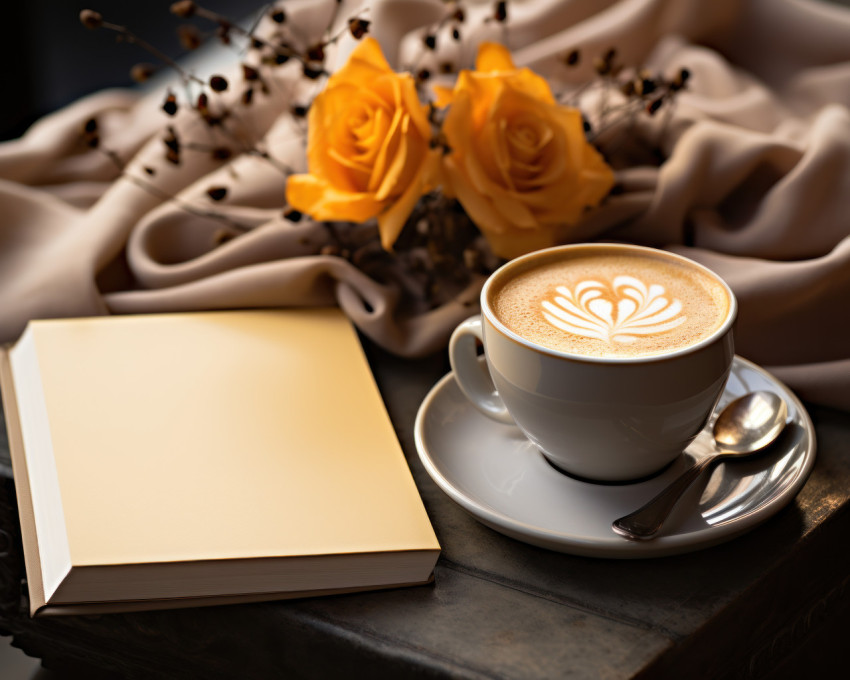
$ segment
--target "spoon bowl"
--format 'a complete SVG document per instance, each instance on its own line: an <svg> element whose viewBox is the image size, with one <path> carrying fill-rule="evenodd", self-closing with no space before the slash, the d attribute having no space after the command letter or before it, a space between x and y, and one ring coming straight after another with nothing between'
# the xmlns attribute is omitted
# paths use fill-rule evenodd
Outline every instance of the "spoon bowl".
<svg viewBox="0 0 850 680"><path fill-rule="evenodd" d="M675 505L687 489L708 468L720 459L731 457L744 457L760 452L774 442L786 425L788 413L786 402L773 392L757 391L745 395L729 403L718 416L713 428L713 436L718 450L703 458L677 478L655 497L636 511L614 521L612 527L615 532L629 539L646 540L655 537Z"/></svg>
<svg viewBox="0 0 850 680"><path fill-rule="evenodd" d="M734 453L747 455L764 449L775 440L784 428L787 420L787 404L773 392L759 391L747 394L729 403L718 416L713 428L713 435L718 447L718 454L724 455Z"/></svg>

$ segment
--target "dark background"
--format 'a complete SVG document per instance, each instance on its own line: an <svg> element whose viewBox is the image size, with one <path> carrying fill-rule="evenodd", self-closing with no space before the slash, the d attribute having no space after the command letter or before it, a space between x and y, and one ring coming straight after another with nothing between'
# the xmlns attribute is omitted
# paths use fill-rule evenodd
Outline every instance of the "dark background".
<svg viewBox="0 0 850 680"><path fill-rule="evenodd" d="M174 59L186 54L177 37L177 27L189 22L204 32L214 32L215 24L202 19L180 19L169 12L173 0L23 0L3 0L0 21L3 27L0 51L0 139L17 138L38 118L92 92L109 87L129 87L134 85L128 72L138 62L155 62L154 58L137 45L116 43L116 34L112 31L87 29L78 21L81 9L92 9L101 13L106 21L124 26ZM267 4L259 0L203 0L202 5L235 21L242 21Z"/></svg>

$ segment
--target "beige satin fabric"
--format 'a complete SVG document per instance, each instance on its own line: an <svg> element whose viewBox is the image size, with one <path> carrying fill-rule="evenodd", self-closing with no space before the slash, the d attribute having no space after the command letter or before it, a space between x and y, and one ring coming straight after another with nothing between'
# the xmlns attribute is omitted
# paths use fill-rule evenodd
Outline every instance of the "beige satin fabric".
<svg viewBox="0 0 850 680"><path fill-rule="evenodd" d="M508 28L484 20L493 3L468 2L463 47L442 34L437 53L417 62L424 67L450 58L469 68L479 39L506 40L517 62L541 72L559 91L591 76L591 56L614 46L624 61L671 74L686 66L693 76L671 114L638 120L624 140L605 140L603 147L616 166L621 190L575 228L571 240L616 240L668 248L705 263L727 279L740 300L737 351L787 381L803 398L850 410L850 322L847 318L850 275L850 11L811 0L621 0L513 0ZM379 284L342 259L318 254L328 240L327 229L306 219L296 225L283 217L285 178L279 164L304 170L304 131L288 110L307 101L316 86L303 80L295 63L271 71L268 95L257 95L224 137L182 110L173 120L159 111L163 93L100 92L40 121L22 139L0 145L0 341L15 340L29 318L204 309L339 304L369 337L396 353L414 357L442 349L453 327L472 312L478 283L435 310L405 307L396 288ZM419 58L422 27L440 19L445 8L439 0L386 0L371 3L371 30L397 69ZM179 167L165 162L163 138L171 124L183 141L259 143L278 164L245 153L223 163L204 153L184 151ZM320 35L335 0L286 5L305 36ZM103 145L127 163L123 175L104 153L81 144L80 128L92 115L98 118ZM668 158L661 166L624 153L644 144ZM577 68L565 68L560 57L575 47L586 56ZM241 93L237 62L224 100L235 101ZM211 186L228 186L227 200L214 204L205 193ZM354 42L346 37L330 61L341 64ZM252 230L242 233L207 213L213 210ZM599 101L590 90L581 103L591 114ZM346 19L363 3L346 2L339 17ZM219 245L222 232L234 237Z"/></svg>

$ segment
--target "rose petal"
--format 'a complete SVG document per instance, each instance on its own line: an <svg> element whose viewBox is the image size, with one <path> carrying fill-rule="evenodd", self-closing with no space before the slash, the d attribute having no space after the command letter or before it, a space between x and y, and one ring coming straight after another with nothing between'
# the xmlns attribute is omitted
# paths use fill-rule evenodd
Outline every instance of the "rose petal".
<svg viewBox="0 0 850 680"><path fill-rule="evenodd" d="M522 68L512 73L504 75L503 79L506 85L510 90L527 95L536 101L543 103L555 105L556 101L553 95L548 82L541 76L527 68Z"/></svg>
<svg viewBox="0 0 850 680"><path fill-rule="evenodd" d="M383 140L388 135L392 117L387 111L382 108L375 111L370 121L370 127L367 131L365 124L362 128L353 131L358 138L357 149L354 156L354 160L369 167L373 165L380 149Z"/></svg>
<svg viewBox="0 0 850 680"><path fill-rule="evenodd" d="M467 156L476 161L481 173L485 174L494 182L505 188L511 189L515 188L510 174L511 162L510 152L507 146L503 128L507 125L506 121L494 115L486 123L472 141L473 152Z"/></svg>
<svg viewBox="0 0 850 680"><path fill-rule="evenodd" d="M378 216L378 221L382 247L387 250L391 250L413 209L421 196L434 181L438 171L441 154L437 151L429 151L425 160L420 166L416 177L410 182L402 195L389 205L387 209Z"/></svg>
<svg viewBox="0 0 850 680"><path fill-rule="evenodd" d="M431 125L428 119L428 106L421 103L419 97L415 84L412 78L409 74L401 74L397 80L399 88L399 98L398 105L402 107L409 115L412 123L416 126L418 133L422 139L429 139L432 134Z"/></svg>
<svg viewBox="0 0 850 680"><path fill-rule="evenodd" d="M373 37L367 37L358 43L350 55L343 67L331 75L326 86L326 90L334 88L340 83L355 82L369 82L377 76L383 73L393 73L381 50L379 43Z"/></svg>
<svg viewBox="0 0 850 680"><path fill-rule="evenodd" d="M453 148L460 153L464 147L463 140L470 139L464 135L471 134L472 101L468 91L456 90L456 94L448 113L443 123L442 130L450 146L454 144ZM458 81L464 80L464 74L460 73Z"/></svg>
<svg viewBox="0 0 850 680"><path fill-rule="evenodd" d="M501 214L514 226L525 229L532 229L539 226L540 222L534 214L524 202L524 194L512 191L496 192L490 196L494 208Z"/></svg>
<svg viewBox="0 0 850 680"><path fill-rule="evenodd" d="M453 100L453 89L439 84L433 84L431 88L435 96L433 103L437 108L444 108L450 105Z"/></svg>
<svg viewBox="0 0 850 680"><path fill-rule="evenodd" d="M490 176L487 166L483 163L479 154L466 154L463 159L461 167L466 171L466 175L470 183L478 192L488 196L496 192L508 190L510 188L506 186L500 181L501 178L494 179Z"/></svg>
<svg viewBox="0 0 850 680"><path fill-rule="evenodd" d="M414 171L418 164L414 164L409 156L415 152L410 149L410 119L405 114L400 123L397 147L394 151L390 164L383 176L375 195L378 200L386 200L397 195L400 187L402 191L411 179L411 167Z"/></svg>
<svg viewBox="0 0 850 680"><path fill-rule="evenodd" d="M370 167L347 157L334 148L330 148L327 152L329 158L337 163L339 167L348 171L347 174L336 169L333 173L333 177L345 177L346 182L339 181L331 182L337 186L349 190L362 190L367 186L370 174ZM332 173L326 173L328 176Z"/></svg>
<svg viewBox="0 0 850 680"><path fill-rule="evenodd" d="M396 109L387 134L376 156L368 186L369 192L377 192L386 175L388 165L391 164L395 157L400 143L400 130L405 114L401 109Z"/></svg>
<svg viewBox="0 0 850 680"><path fill-rule="evenodd" d="M509 50L501 44L489 42L484 42L480 44L475 64L476 71L482 72L505 71L516 69Z"/></svg>
<svg viewBox="0 0 850 680"><path fill-rule="evenodd" d="M372 195L364 193L355 193L342 191L332 186L322 179L309 174L291 175L287 182L286 195L287 201L290 206L318 220L341 220L362 222L377 215L383 207L383 203L376 201Z"/></svg>
<svg viewBox="0 0 850 680"><path fill-rule="evenodd" d="M335 90L326 90L316 97L311 107L308 117L308 132L307 159L312 174L323 177L336 187L350 191L360 191L365 188L368 176L347 164L340 163L340 157L353 157L356 153L353 143L350 118L352 114L350 103L357 94L359 89L349 84L340 84ZM377 107L383 106L380 99L365 96L355 100L367 110L372 106ZM330 153L332 148L338 153Z"/></svg>
<svg viewBox="0 0 850 680"><path fill-rule="evenodd" d="M486 233L493 232L497 233L509 229L510 225L493 207L488 199L474 188L459 169L453 158L450 156L444 159L443 169L455 195L462 205L469 216L482 231Z"/></svg>
<svg viewBox="0 0 850 680"><path fill-rule="evenodd" d="M397 112L402 114L392 130L392 144L387 146L386 157L378 156L385 166L375 196L380 200L387 200L398 195L415 177L425 155L425 139L421 135L421 130L413 120L414 116L404 104L403 100L404 83L398 81L399 105ZM416 106L420 107L417 99Z"/></svg>

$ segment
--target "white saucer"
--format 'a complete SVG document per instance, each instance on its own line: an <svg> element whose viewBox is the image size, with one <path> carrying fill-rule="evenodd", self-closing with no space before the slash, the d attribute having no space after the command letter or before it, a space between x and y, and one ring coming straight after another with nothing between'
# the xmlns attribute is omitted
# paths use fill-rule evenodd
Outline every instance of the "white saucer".
<svg viewBox="0 0 850 680"><path fill-rule="evenodd" d="M516 427L497 423L479 413L461 393L451 372L435 384L418 411L415 427L416 448L427 471L444 492L485 525L521 541L556 551L595 557L633 558L669 555L699 549L731 539L765 521L793 499L806 480L815 458L815 433L807 412L794 394L763 369L737 356L720 405L753 390L771 390L785 399L789 412L788 426L778 441L765 453L749 459L718 464L710 477L692 485L657 538L639 543L614 534L610 523L644 504L681 472L689 462L685 455L651 479L628 484L597 484L573 478L554 469ZM713 419L685 453L712 445L710 431Z"/></svg>

